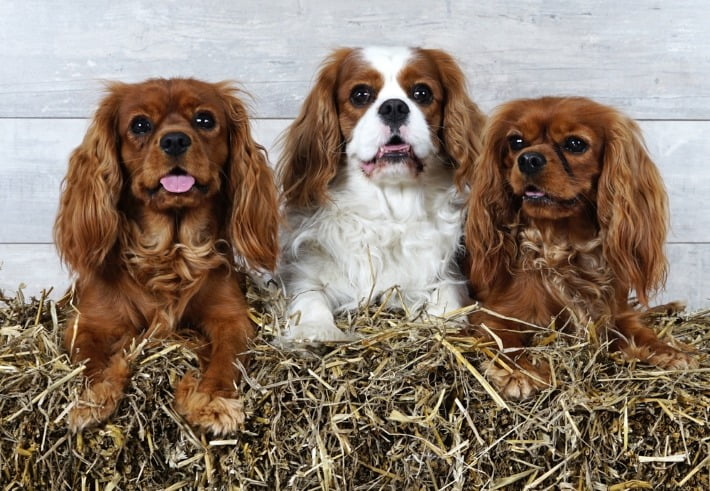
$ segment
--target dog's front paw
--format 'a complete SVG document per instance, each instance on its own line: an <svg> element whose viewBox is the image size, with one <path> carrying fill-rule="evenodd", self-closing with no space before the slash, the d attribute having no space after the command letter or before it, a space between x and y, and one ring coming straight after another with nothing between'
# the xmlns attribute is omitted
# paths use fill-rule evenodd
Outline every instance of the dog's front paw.
<svg viewBox="0 0 710 491"><path fill-rule="evenodd" d="M699 362L692 356L686 353L673 349L674 350L658 353L651 355L648 361L657 366L669 370L675 370L694 369L699 367Z"/></svg>
<svg viewBox="0 0 710 491"><path fill-rule="evenodd" d="M115 410L123 396L125 387L129 377L130 371L128 363L124 357L116 355L112 360L110 365L96 376L91 384L85 388L75 406L69 411L68 418L69 429L73 432L78 432L88 427L93 426L106 420Z"/></svg>
<svg viewBox="0 0 710 491"><path fill-rule="evenodd" d="M426 311L430 316L439 317L446 317L452 313L461 309L463 300L466 295L465 290L462 285L455 284L450 285L446 285L432 292L431 297L426 307Z"/></svg>
<svg viewBox="0 0 710 491"><path fill-rule="evenodd" d="M301 322L300 324L288 326L282 337L282 341L286 344L308 343L331 342L346 342L353 341L355 337L339 329L334 323L326 322Z"/></svg>
<svg viewBox="0 0 710 491"><path fill-rule="evenodd" d="M673 347L658 339L656 342L641 346L633 345L623 349L626 358L633 359L637 359L664 369L671 370L681 370L698 368L699 364L698 360L691 355Z"/></svg>
<svg viewBox="0 0 710 491"><path fill-rule="evenodd" d="M522 356L515 362L507 362L511 370L498 366L494 361L486 362L484 366L486 375L496 387L502 396L508 399L518 400L522 400L530 398L540 390L550 386L550 370L548 364L541 360L536 366Z"/></svg>
<svg viewBox="0 0 710 491"><path fill-rule="evenodd" d="M175 390L175 409L192 425L208 431L215 435L233 434L243 426L245 419L243 402L240 398L223 396L218 392L201 390L199 381L193 375L188 373L181 380Z"/></svg>

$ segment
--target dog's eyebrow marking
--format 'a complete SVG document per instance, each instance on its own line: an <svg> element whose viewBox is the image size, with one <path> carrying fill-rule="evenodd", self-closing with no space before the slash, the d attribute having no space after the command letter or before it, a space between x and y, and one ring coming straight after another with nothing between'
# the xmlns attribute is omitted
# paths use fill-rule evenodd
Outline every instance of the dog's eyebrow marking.
<svg viewBox="0 0 710 491"><path fill-rule="evenodd" d="M565 156L560 145L556 143L553 146L553 147L557 155L561 161L564 169L567 174L571 177L575 176Z"/></svg>

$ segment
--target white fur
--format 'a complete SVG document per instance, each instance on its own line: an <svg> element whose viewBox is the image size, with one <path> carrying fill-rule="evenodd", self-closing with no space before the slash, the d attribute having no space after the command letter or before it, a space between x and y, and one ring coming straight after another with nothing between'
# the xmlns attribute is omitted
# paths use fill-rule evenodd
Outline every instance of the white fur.
<svg viewBox="0 0 710 491"><path fill-rule="evenodd" d="M375 101L368 109L355 127L351 140L347 145L346 150L349 164L355 164L356 160L365 161L372 159L379 147L388 141L391 136L391 131L389 127L382 123L378 114L378 109L385 100L396 98L407 102L410 109L409 121L401 130L402 137L411 145L415 154L421 157L431 155L434 149L430 136L427 122L423 114L397 81L397 75L406 65L412 54L408 48L393 48L371 47L363 49L363 58L371 64L383 76L384 84Z"/></svg>
<svg viewBox="0 0 710 491"><path fill-rule="evenodd" d="M356 307L364 301L378 302L388 289L397 285L399 293L391 296L388 306L406 309L413 314L425 307L430 314L441 315L462 306L466 294L463 280L455 265L461 235L463 197L455 189L452 181L453 171L444 166L433 142L424 115L397 82L397 75L411 56L411 51L403 48L365 48L362 56L383 75L385 83L376 100L355 126L351 140L346 144L347 165L339 171L329 190L331 201L309 214L287 210L287 222L282 239L284 245L280 274L291 302L288 312L292 319L284 336L289 340L304 341L347 340L347 335L335 326L334 313ZM401 134L425 166L417 176L403 165L392 165L369 178L361 171L361 163L372 159L379 147L391 138L391 129L381 121L377 112L383 100L398 98L407 102L410 112L407 124L401 128Z"/></svg>

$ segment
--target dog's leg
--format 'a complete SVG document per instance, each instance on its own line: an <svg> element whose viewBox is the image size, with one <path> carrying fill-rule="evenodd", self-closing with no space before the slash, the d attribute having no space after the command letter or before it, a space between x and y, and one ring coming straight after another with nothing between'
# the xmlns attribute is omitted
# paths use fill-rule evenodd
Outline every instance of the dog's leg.
<svg viewBox="0 0 710 491"><path fill-rule="evenodd" d="M642 313L629 309L616 316L615 325L617 337L614 341L612 347L621 351L629 358L643 361L665 369L679 369L696 368L698 364L697 360L688 354L677 349L657 337L656 333L642 322Z"/></svg>
<svg viewBox="0 0 710 491"><path fill-rule="evenodd" d="M175 405L178 412L184 416L189 423L207 430L216 435L233 433L239 429L245 418L243 404L237 387L241 374L235 363L246 365L247 359L248 342L254 336L254 328L248 316L248 308L243 295L235 283L221 276L208 281L200 294L194 299L191 314L209 342L208 355L201 378L197 378L193 373L187 373L177 386L175 393Z"/></svg>
<svg viewBox="0 0 710 491"><path fill-rule="evenodd" d="M438 316L444 316L448 313L460 309L463 304L463 300L467 294L465 285L458 283L446 283L433 291L426 309L429 315Z"/></svg>
<svg viewBox="0 0 710 491"><path fill-rule="evenodd" d="M549 365L543 360L538 360L534 363L524 349L528 342L529 334L523 332L524 326L518 323L502 319L480 312L476 312L470 316L471 325L480 326L477 330L484 339L492 340L498 349L494 350L500 353L496 359L488 361L484 364L486 374L500 392L503 397L510 399L526 399L532 396L541 389L549 387L551 377Z"/></svg>
<svg viewBox="0 0 710 491"><path fill-rule="evenodd" d="M91 312L100 308L93 309L88 303L82 306L87 313L68 319L65 334L65 346L71 354L72 361L77 362L86 361L85 373L88 383L75 407L71 409L68 416L70 429L75 432L104 421L112 414L123 396L130 374L130 368L123 351L135 334L133 327L118 322L108 325L101 319L91 317Z"/></svg>
<svg viewBox="0 0 710 491"><path fill-rule="evenodd" d="M314 290L300 293L296 295L289 307L290 318L297 318L293 321L289 320L289 326L284 334L282 339L285 343L304 342L345 341L352 339L336 326L330 304L325 294L320 291Z"/></svg>

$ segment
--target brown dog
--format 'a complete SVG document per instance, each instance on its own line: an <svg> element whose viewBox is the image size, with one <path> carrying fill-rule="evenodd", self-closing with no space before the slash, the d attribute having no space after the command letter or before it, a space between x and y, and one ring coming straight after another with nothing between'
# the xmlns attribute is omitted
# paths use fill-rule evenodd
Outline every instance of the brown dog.
<svg viewBox="0 0 710 491"><path fill-rule="evenodd" d="M658 339L655 333L642 322L640 314L629 306L628 299L631 289L645 305L651 292L665 281L667 263L663 249L668 225L667 198L658 170L647 154L638 126L631 119L610 108L587 99L549 97L533 100L518 100L505 104L492 115L484 130L483 150L473 168L466 169L465 179L471 188L465 234L471 263L470 280L476 297L488 309L520 322L477 312L470 317L471 324L487 326L481 332L497 339L517 367L511 372L491 364L488 373L505 397L526 398L549 382L549 368L542 363L534 367L522 349L530 342L530 325L547 325L555 315L580 327L593 325L597 331L613 340L612 347L632 357L666 368L685 368L697 365L695 360Z"/></svg>
<svg viewBox="0 0 710 491"><path fill-rule="evenodd" d="M262 148L252 140L246 109L227 83L212 84L190 79L155 79L136 84L111 83L83 141L71 156L55 228L56 243L62 257L77 275L78 315L68 320L65 343L74 361L86 361L88 384L80 404L70 412L70 425L74 431L105 419L115 410L130 375L124 349L134 338L171 333L179 326L193 328L209 342L203 361L206 367L199 381L188 373L176 390L176 406L189 422L216 433L233 432L244 419L235 384L240 376L233 363L245 350L254 329L247 315L247 306L234 272L236 254L252 267L274 269L277 253L278 206L275 186Z"/></svg>

